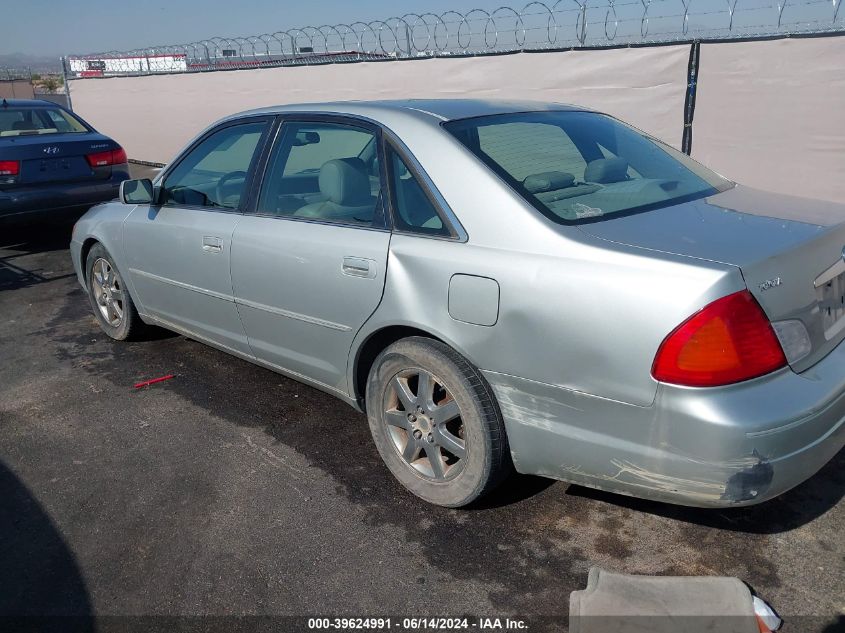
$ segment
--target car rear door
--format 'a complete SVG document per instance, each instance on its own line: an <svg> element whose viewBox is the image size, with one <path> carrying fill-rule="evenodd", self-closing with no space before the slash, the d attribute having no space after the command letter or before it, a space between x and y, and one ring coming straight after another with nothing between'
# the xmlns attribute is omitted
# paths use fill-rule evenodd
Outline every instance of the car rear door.
<svg viewBox="0 0 845 633"><path fill-rule="evenodd" d="M252 353L267 364L342 392L347 392L346 369L348 354L355 334L378 306L383 292L390 235L383 214L380 129L359 120L328 116L309 119L286 119L268 158L259 197L255 205L235 228L232 246L232 274L234 293Z"/></svg>
<svg viewBox="0 0 845 633"><path fill-rule="evenodd" d="M230 269L232 235L246 205L255 167L272 123L271 117L236 120L213 129L186 151L162 177L157 192L158 204L136 206L124 222L124 247L134 288L143 312L166 325L173 326L197 338L246 355L250 354L233 296Z"/></svg>

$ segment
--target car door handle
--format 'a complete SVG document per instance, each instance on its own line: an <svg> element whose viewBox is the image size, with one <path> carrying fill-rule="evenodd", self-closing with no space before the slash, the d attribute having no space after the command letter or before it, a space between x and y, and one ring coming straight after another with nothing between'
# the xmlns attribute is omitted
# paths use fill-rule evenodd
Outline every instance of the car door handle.
<svg viewBox="0 0 845 633"><path fill-rule="evenodd" d="M368 278L375 278L376 274L376 262L370 259L348 256L343 258L342 267L342 273L349 276Z"/></svg>
<svg viewBox="0 0 845 633"><path fill-rule="evenodd" d="M204 251L217 253L222 252L222 239L218 237L208 236L203 236L202 241L202 247Z"/></svg>

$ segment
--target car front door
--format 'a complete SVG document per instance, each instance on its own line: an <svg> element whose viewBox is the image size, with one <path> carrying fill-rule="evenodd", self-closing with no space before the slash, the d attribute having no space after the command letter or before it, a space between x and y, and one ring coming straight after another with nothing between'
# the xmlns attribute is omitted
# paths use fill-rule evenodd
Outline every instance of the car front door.
<svg viewBox="0 0 845 633"><path fill-rule="evenodd" d="M124 246L134 289L145 314L166 325L173 326L197 338L246 355L250 352L233 297L230 264L232 236L248 197L254 167L272 122L270 118L242 120L215 128L184 153L163 177L157 191L157 204L136 206L124 221Z"/></svg>
<svg viewBox="0 0 845 633"><path fill-rule="evenodd" d="M235 297L252 352L260 361L339 392L347 392L346 370L348 355L355 334L378 306L383 292L390 235L384 221L379 129L362 122L330 117L317 120L288 120L283 123L267 161L260 193L254 209L235 228L232 247L232 276Z"/></svg>

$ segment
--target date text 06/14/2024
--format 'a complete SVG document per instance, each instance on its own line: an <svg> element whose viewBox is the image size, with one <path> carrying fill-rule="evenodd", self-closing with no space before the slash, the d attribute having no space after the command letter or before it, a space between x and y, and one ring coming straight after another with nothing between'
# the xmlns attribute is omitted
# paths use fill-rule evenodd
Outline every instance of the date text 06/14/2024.
<svg viewBox="0 0 845 633"><path fill-rule="evenodd" d="M339 631L368 630L383 631L387 630L406 631L437 631L460 630L499 631L520 631L528 628L528 624L524 620L518 619L491 617L470 618L466 617L449 618L445 617L405 617L400 619L385 617L343 617L321 618L308 618L308 629L315 630L332 630Z"/></svg>

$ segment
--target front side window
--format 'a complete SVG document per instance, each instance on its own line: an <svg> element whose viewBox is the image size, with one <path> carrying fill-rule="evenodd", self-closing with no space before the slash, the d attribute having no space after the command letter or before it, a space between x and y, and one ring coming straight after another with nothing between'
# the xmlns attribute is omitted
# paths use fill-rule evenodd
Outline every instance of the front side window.
<svg viewBox="0 0 845 633"><path fill-rule="evenodd" d="M89 130L77 119L71 114L59 108L28 108L0 107L0 137L67 133L85 133Z"/></svg>
<svg viewBox="0 0 845 633"><path fill-rule="evenodd" d="M267 215L299 217L334 222L369 225L379 221L381 185L379 171L376 135L369 130L345 124L290 122L284 124L278 141L271 154L256 212Z"/></svg>
<svg viewBox="0 0 845 633"><path fill-rule="evenodd" d="M208 136L189 152L166 177L163 188L163 204L170 206L194 206L225 209L237 209L244 198L249 170L263 134L268 126L266 121L227 126Z"/></svg>
<svg viewBox="0 0 845 633"><path fill-rule="evenodd" d="M434 235L450 235L449 230L418 180L401 157L392 147L388 147L388 161L390 165L391 186L393 197L394 221L397 229L416 233Z"/></svg>
<svg viewBox="0 0 845 633"><path fill-rule="evenodd" d="M629 127L608 116L590 112L568 111L545 111L483 117L448 122L443 126L543 214L560 223L595 221L616 215L649 210L711 195L731 187L732 183L700 165L684 154Z"/></svg>

